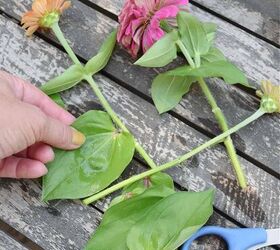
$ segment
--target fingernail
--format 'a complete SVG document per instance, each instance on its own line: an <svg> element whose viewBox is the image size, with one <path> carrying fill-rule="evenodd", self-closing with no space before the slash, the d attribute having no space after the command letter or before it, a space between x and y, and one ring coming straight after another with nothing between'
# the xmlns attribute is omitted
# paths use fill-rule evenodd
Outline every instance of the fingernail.
<svg viewBox="0 0 280 250"><path fill-rule="evenodd" d="M38 178L43 176L47 174L48 173L48 169L47 168L43 163L39 162L37 162L37 163L30 166L28 166L28 168L24 174L24 172L19 174L20 178Z"/></svg>
<svg viewBox="0 0 280 250"><path fill-rule="evenodd" d="M41 172L42 170L41 175L42 176L43 176L47 174L48 172L48 171L47 167L43 167L45 168L42 168Z"/></svg>
<svg viewBox="0 0 280 250"><path fill-rule="evenodd" d="M74 122L76 118L71 114L67 112L65 114L65 119L64 117L65 121L64 122L68 125L70 125Z"/></svg>
<svg viewBox="0 0 280 250"><path fill-rule="evenodd" d="M72 143L75 145L80 146L85 143L86 137L83 135L85 134L83 134L74 128L71 129L73 130Z"/></svg>

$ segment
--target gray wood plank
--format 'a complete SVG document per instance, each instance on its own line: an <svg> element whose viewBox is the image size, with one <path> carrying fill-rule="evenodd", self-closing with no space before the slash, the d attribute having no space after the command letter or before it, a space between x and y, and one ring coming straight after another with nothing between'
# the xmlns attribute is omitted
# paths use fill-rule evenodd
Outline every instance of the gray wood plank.
<svg viewBox="0 0 280 250"><path fill-rule="evenodd" d="M20 244L20 243L16 241L4 232L0 230L0 250L8 250L6 249L13 250L27 250L27 248L26 248Z"/></svg>
<svg viewBox="0 0 280 250"><path fill-rule="evenodd" d="M279 224L279 181L273 177L244 159L240 159L247 174L250 187L247 191L242 191L237 187L234 175L223 147L218 146L204 152L178 167L168 171L178 183L187 189L198 191L210 187L216 188L216 195L215 206L222 211L246 226L257 226L274 227ZM153 106L102 75L96 75L96 80L101 87L103 92L116 111L157 163L165 162L174 158L191 149L206 140L206 137L168 114L159 117L155 111ZM35 37L30 40L23 35L23 31L13 23L3 20L1 24L2 34L0 42L2 50L0 54L0 64L2 68L31 80L38 84L51 78L70 65L70 61L65 54L51 46L44 41ZM83 84L70 91L66 91L63 96L73 111L82 112L96 107L97 100L88 85ZM254 130L254 123L249 129Z"/></svg>
<svg viewBox="0 0 280 250"><path fill-rule="evenodd" d="M51 202L47 204L40 201L41 190L37 182L31 181L16 181L0 179L0 215L1 219L36 243L44 249L81 249L97 226L101 218L101 214L92 207L87 207L83 206L77 202L59 201Z"/></svg>
<svg viewBox="0 0 280 250"><path fill-rule="evenodd" d="M268 0L264 1L258 0L228 0L224 1L214 0L195 0L195 1L208 8L228 18L252 31L278 44L280 43L280 4L278 0Z"/></svg>
<svg viewBox="0 0 280 250"><path fill-rule="evenodd" d="M218 23L220 27L218 35L217 45L222 49L229 58L242 68L244 65L247 75L253 84L258 85L260 80L268 78L275 83L279 83L279 51L273 47L222 21L204 12L197 8L193 8L194 13L205 20ZM73 0L74 7L65 13L65 17L61 21L61 26L74 48L75 52L87 60L96 52L106 35L117 24L94 10L89 8L80 2ZM238 149L275 172L279 172L280 132L279 114L274 116L269 116L257 123L253 131L247 127L237 133L234 137L234 141ZM242 120L256 110L258 106L256 99L242 91L232 86L227 85L216 79L207 81L214 92L218 102L224 111L230 125L231 126ZM134 66L131 58L121 50L117 49L112 59L105 72L111 75L145 95L150 96L149 90L153 78L156 74L158 70L152 69L147 69ZM180 115L181 119L186 119L199 126L205 130L213 134L218 134L220 131L214 119L208 104L198 87L194 87L192 91L176 108L175 112ZM31 1L12 1L8 2L0 0L1 5L0 8L10 14L17 18L30 7ZM91 0L95 3L101 6L106 6L110 9L116 11L124 0L112 1L105 1Z"/></svg>

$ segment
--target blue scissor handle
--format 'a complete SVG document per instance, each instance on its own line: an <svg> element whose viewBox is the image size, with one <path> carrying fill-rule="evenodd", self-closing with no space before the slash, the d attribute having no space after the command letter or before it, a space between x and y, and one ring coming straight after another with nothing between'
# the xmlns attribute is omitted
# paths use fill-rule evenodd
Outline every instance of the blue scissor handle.
<svg viewBox="0 0 280 250"><path fill-rule="evenodd" d="M250 247L265 243L267 240L267 234L265 229L261 228L251 228L233 229L229 229L221 227L211 226L205 226L195 233L192 237L188 239L182 247L181 250L188 250L194 240L201 236L208 235L215 235L219 236L225 240L228 246L228 250L246 250Z"/></svg>

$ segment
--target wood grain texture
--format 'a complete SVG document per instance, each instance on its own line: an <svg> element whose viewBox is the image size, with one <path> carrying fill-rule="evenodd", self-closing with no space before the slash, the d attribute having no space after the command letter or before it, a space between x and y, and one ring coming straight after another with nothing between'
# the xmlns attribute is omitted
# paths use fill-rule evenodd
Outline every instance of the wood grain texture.
<svg viewBox="0 0 280 250"><path fill-rule="evenodd" d="M44 249L82 249L90 234L94 232L101 219L101 214L92 207L83 207L80 202L56 201L46 203L40 202L41 189L39 183L34 181L22 181L8 180L0 179L0 218L34 241ZM0 41L1 49L0 56L1 68L35 82L38 83L59 73L51 70L55 66L57 70L61 72L63 68L70 65L70 61L64 54L38 39L28 40L24 35L22 30L12 22L0 16L0 31L2 35ZM214 237L210 237L194 244L193 249L201 250L205 249L227 249L222 241ZM215 213L208 224L232 227L237 227L226 219ZM134 161L125 174L126 176L134 174L138 171L144 171L142 167ZM107 207L112 197L108 197L95 205L103 212ZM73 101L68 102L67 96L63 96L72 112L77 115L83 112L75 106L70 105ZM89 106L96 108L98 104L91 102ZM80 97L73 95L74 100Z"/></svg>
<svg viewBox="0 0 280 250"><path fill-rule="evenodd" d="M4 232L0 230L0 250L7 250L7 247L10 250L27 250L27 248L26 248L12 238Z"/></svg>
<svg viewBox="0 0 280 250"><path fill-rule="evenodd" d="M45 203L40 201L41 190L37 182L31 181L19 181L3 180L0 180L0 215L1 219L36 243L44 249L80 249L85 245L90 235L98 225L102 215L92 207L85 207L77 202L59 201Z"/></svg>
<svg viewBox="0 0 280 250"><path fill-rule="evenodd" d="M280 83L279 78L279 51L273 47L239 30L233 26L222 21L208 14L203 12L197 8L193 8L194 12L205 20L216 22L220 25L217 43L217 46L221 48L229 58L242 68L244 64L246 67L246 72L253 84L258 85L260 80L268 78L276 83ZM64 17L61 21L62 28L74 49L76 53L86 59L88 59L95 54L105 37L117 24L113 21L81 3L73 0L73 8L66 12ZM280 132L280 115L271 115L257 122L253 129L249 127L245 128L233 136L237 149L269 168L279 173ZM229 125L233 126L254 112L258 108L258 103L256 99L235 87L224 84L221 80L208 80L208 82L225 114L228 119ZM105 72L109 74L123 83L129 88L132 88L142 94L150 97L150 88L152 80L159 70L154 69L148 69L135 66L130 56L118 48L114 54ZM187 95L174 111L181 119L189 121L210 133L215 134L221 133L212 114L208 104L198 87L194 87L189 95ZM32 0L24 1L12 1L8 2L0 0L0 8L6 12L18 18L25 11L29 8ZM107 6L108 9L117 11L123 0L119 1L105 1L91 0L102 7ZM53 39L52 35L46 34L49 37ZM270 77L267 76L271 73Z"/></svg>
<svg viewBox="0 0 280 250"><path fill-rule="evenodd" d="M241 191L238 187L226 154L222 146L218 146L202 153L186 163L169 171L177 183L190 190L198 191L210 187L217 188L215 204L216 207L246 226L257 226L274 227L279 224L279 181L262 170L245 160L241 160L247 174L250 187L247 191ZM157 163L165 162L174 158L200 144L208 138L168 114L159 117L151 104L148 103L102 75L96 75L95 79L101 87L104 94L116 111ZM31 80L35 83L45 82L70 65L69 60L65 54L51 46L42 40L35 37L29 40L23 35L23 31L17 26L10 22L2 22L1 28L2 32L1 46L2 50L0 60L2 68ZM70 91L66 91L63 95L73 113L85 111L96 107L97 100L88 85L83 84Z"/></svg>
<svg viewBox="0 0 280 250"><path fill-rule="evenodd" d="M226 17L256 33L276 43L280 44L280 4L278 0L268 0L264 1L260 0L225 0L221 1L217 0L196 0L194 1Z"/></svg>

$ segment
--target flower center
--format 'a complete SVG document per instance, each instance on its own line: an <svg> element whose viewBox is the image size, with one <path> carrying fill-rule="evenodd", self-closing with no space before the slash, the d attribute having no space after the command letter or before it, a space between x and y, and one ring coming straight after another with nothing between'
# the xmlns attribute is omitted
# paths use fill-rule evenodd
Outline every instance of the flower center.
<svg viewBox="0 0 280 250"><path fill-rule="evenodd" d="M277 111L278 109L278 107L274 100L272 98L265 96L264 96L261 101L261 107L268 113L273 113Z"/></svg>
<svg viewBox="0 0 280 250"><path fill-rule="evenodd" d="M59 19L60 13L57 11L51 11L53 12L49 12L44 15L40 20L40 26L43 27L49 28L55 23L59 21Z"/></svg>

